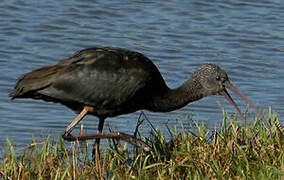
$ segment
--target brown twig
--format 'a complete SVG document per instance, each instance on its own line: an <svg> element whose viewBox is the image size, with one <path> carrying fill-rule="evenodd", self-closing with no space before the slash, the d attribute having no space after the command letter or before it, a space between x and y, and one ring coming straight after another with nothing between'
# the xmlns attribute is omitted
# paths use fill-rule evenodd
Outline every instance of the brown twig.
<svg viewBox="0 0 284 180"><path fill-rule="evenodd" d="M148 122L152 128L155 132L157 135L158 133L154 126L147 117L145 113L142 111L141 110L141 115L142 113L146 121L148 121Z"/></svg>
<svg viewBox="0 0 284 180"><path fill-rule="evenodd" d="M134 137L137 138L138 129L141 124L142 124L145 119L143 118L144 119L141 118L143 113L143 112L142 110L138 118L137 123L134 134Z"/></svg>

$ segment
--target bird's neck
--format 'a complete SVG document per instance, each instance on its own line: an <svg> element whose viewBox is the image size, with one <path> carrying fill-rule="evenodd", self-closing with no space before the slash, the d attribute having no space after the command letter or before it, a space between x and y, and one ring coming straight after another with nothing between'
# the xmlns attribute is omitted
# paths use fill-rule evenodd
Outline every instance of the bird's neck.
<svg viewBox="0 0 284 180"><path fill-rule="evenodd" d="M158 95L154 96L152 100L148 109L148 110L156 112L167 112L175 110L185 106L186 105L191 102L201 99L203 96L202 94L200 85L190 78L189 80L179 87L175 89L171 89L169 88L164 92Z"/></svg>

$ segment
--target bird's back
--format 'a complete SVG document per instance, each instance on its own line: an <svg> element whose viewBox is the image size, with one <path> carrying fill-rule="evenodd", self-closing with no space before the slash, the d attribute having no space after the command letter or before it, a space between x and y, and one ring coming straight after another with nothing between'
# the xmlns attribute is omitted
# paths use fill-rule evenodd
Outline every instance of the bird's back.
<svg viewBox="0 0 284 180"><path fill-rule="evenodd" d="M102 48L91 48L80 51L76 53L70 58L62 60L57 64L51 66L47 66L28 73L21 77L15 87L15 90L9 95L13 98L28 98L41 99L61 103L75 110L80 110L85 105L93 106L97 111L97 115L106 116L113 116L138 110L144 107L151 96L167 88L161 75L156 67L148 58L141 54L136 52L117 48L104 47Z"/></svg>

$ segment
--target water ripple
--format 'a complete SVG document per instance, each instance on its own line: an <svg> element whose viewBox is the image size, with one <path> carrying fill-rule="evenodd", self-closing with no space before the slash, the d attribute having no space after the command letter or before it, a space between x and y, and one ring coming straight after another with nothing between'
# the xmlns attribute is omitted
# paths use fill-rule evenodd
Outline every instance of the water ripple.
<svg viewBox="0 0 284 180"><path fill-rule="evenodd" d="M264 109L271 105L283 115L284 105L284 97L281 92L284 87L284 48L283 44L284 36L284 2L277 0L245 1L239 0L217 1L183 1L179 0L163 1L142 0L128 1L107 1L99 0L95 2L90 0L78 1L73 0L65 1L46 0L42 1L31 0L29 1L1 1L0 6L0 129L0 144L5 142L5 138L8 136L18 143L24 145L31 140L32 135L40 137L44 134L52 134L55 138L62 133L66 125L75 117L75 113L60 105L32 100L20 100L10 101L8 95L17 79L22 74L45 65L53 64L81 49L98 45L103 46L117 46L142 52L155 62L170 87L178 87L202 63L214 63L219 65L227 71L232 82L236 85L257 104ZM221 97L207 97L180 110L168 113L146 113L156 127L165 128L166 121L171 127L177 124L175 120L178 116L186 124L189 113L196 120L205 122L211 128L219 127L222 118L221 107L225 107L230 114L234 113L233 108ZM107 125L123 132L133 133L139 113L107 119ZM86 131L95 133L98 120L94 117L88 117L84 122L88 127ZM234 95L233 96L243 111L247 105ZM146 125L140 129L147 134L149 130Z"/></svg>

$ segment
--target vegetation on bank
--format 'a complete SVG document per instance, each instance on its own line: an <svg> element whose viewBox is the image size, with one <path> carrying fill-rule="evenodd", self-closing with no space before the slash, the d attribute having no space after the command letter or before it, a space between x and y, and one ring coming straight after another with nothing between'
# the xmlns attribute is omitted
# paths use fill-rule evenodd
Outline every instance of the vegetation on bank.
<svg viewBox="0 0 284 180"><path fill-rule="evenodd" d="M209 131L204 124L199 125L195 124L191 132L185 130L181 132L174 130L170 130L171 137L166 137L160 132L155 132L151 136L143 139L153 148L153 152L144 152L141 150L133 148L129 145L125 144L121 145L119 141L113 140L109 140L109 147L104 149L101 154L100 164L100 168L93 162L89 154L89 149L87 145L82 148L82 143L75 143L70 147L66 147L62 139L56 141L52 141L48 138L41 144L31 144L29 148L17 154L11 142L7 139L7 145L4 156L0 160L0 179L94 179L94 177L98 179L210 179L282 179L284 176L284 129L279 123L278 114L270 110L266 115L268 122L267 126L260 120L256 118L250 124L250 130L238 124L236 120L229 117L224 113L223 124L219 131Z"/></svg>

